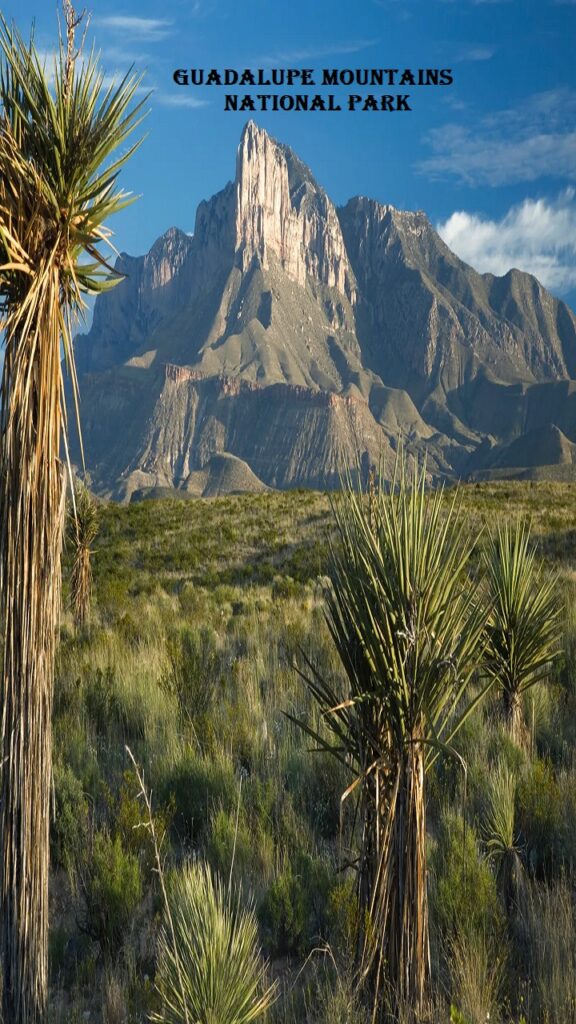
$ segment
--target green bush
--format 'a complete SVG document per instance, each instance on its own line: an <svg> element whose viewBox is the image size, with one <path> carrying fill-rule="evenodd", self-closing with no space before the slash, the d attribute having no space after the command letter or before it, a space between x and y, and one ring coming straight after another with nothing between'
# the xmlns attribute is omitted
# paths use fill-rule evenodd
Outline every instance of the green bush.
<svg viewBox="0 0 576 1024"><path fill-rule="evenodd" d="M238 783L235 778L232 764L224 758L214 760L195 755L191 750L178 762L164 782L162 795L164 804L172 797L174 810L173 830L180 841L186 844L196 843L205 837L214 807L219 806L230 813L236 804Z"/></svg>
<svg viewBox="0 0 576 1024"><path fill-rule="evenodd" d="M480 855L474 830L456 813L450 812L444 815L440 825L438 842L430 857L432 918L441 936L449 938L456 934L497 931L503 927L503 914L498 899L495 879L487 863Z"/></svg>
<svg viewBox="0 0 576 1024"><path fill-rule="evenodd" d="M117 951L132 923L142 897L142 885L138 858L131 852L124 850L119 835L112 839L106 831L100 831L95 834L90 858L85 866L82 886L85 905L84 929L109 953Z"/></svg>
<svg viewBox="0 0 576 1024"><path fill-rule="evenodd" d="M176 697L182 723L191 725L197 740L202 744L206 738L206 732L210 725L209 718L221 681L222 671L217 635L211 627L203 626L199 629L186 628L168 638L167 651L169 658L169 669L164 677L163 684L169 692Z"/></svg>
<svg viewBox="0 0 576 1024"><path fill-rule="evenodd" d="M269 889L260 908L260 918L266 932L268 948L273 956L297 955L303 952L305 945L306 913L305 895L301 879L293 873L291 866L287 865L283 871L276 877Z"/></svg>
<svg viewBox="0 0 576 1024"><path fill-rule="evenodd" d="M61 761L55 761L54 768L55 815L51 824L51 856L53 865L65 869L70 877L74 879L77 866L84 853L88 837L88 807L80 781L70 767L62 765Z"/></svg>
<svg viewBox="0 0 576 1024"><path fill-rule="evenodd" d="M234 856L234 877L249 883L252 890L259 888L267 882L273 871L274 855L274 843L272 837L265 831L261 822L250 824L243 813L240 813L236 829L236 811L227 812L219 807L212 817L210 835L207 847L208 860L217 873L227 880Z"/></svg>
<svg viewBox="0 0 576 1024"><path fill-rule="evenodd" d="M329 898L332 873L329 866L321 859L302 854L297 859L295 869L289 863L276 878L268 890L260 907L260 918L265 930L270 953L277 956L307 953L314 943L326 937L329 911Z"/></svg>
<svg viewBox="0 0 576 1024"><path fill-rule="evenodd" d="M561 791L550 764L536 759L527 769L517 785L517 820L522 841L525 845L529 867L540 877L548 876L561 866L563 859L563 812Z"/></svg>

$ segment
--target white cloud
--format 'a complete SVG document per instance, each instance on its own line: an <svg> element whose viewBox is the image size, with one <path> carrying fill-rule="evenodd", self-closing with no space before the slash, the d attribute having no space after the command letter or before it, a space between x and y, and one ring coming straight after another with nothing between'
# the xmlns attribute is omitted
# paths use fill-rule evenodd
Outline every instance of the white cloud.
<svg viewBox="0 0 576 1024"><path fill-rule="evenodd" d="M471 45L461 49L454 58L454 62L474 62L490 60L494 55L497 49L493 46L479 45Z"/></svg>
<svg viewBox="0 0 576 1024"><path fill-rule="evenodd" d="M189 95L165 93L159 91L154 93L154 101L162 105L171 107L197 109L209 105L209 101L205 100L201 100Z"/></svg>
<svg viewBox="0 0 576 1024"><path fill-rule="evenodd" d="M130 16L119 15L97 18L96 24L117 33L126 33L133 40L153 42L161 41L171 34L172 23L162 19L153 19Z"/></svg>
<svg viewBox="0 0 576 1024"><path fill-rule="evenodd" d="M528 199L513 207L498 221L463 211L454 212L446 221L437 225L438 232L445 242L459 257L479 271L501 276L513 267L533 274L547 287L563 295L576 286L576 189L568 188L559 194L555 200Z"/></svg>
<svg viewBox="0 0 576 1024"><path fill-rule="evenodd" d="M549 176L570 181L576 180L576 91L565 88L532 95L516 108L501 110L479 118L473 125L450 123L431 131L427 137L434 154L418 164L416 169L432 177L456 176L469 185L485 184L496 186L510 183L534 181L543 176Z"/></svg>
<svg viewBox="0 0 576 1024"><path fill-rule="evenodd" d="M297 64L304 61L311 61L330 56L352 54L359 52L376 44L379 39L366 39L348 42L327 44L322 46L297 49L275 53L274 55L268 55L257 58L252 62L255 66L280 65Z"/></svg>

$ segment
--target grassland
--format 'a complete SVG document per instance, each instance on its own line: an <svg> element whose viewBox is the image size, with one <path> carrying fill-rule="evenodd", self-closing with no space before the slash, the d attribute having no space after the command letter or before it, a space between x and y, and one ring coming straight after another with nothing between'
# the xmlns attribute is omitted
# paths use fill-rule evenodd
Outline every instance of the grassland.
<svg viewBox="0 0 576 1024"><path fill-rule="evenodd" d="M54 1021L140 1022L158 1005L154 987L155 945L162 902L138 784L126 750L129 744L149 786L168 875L189 856L201 856L255 900L262 946L281 993L269 1019L275 1024L360 1024L365 1018L351 986L355 903L352 869L353 825L351 803L339 800L350 779L311 746L286 713L322 727L299 672L307 660L338 681L342 673L324 622L323 605L332 523L329 497L300 491L195 501L159 500L126 506L102 505L93 558L94 590L90 627L77 633L69 611L63 617L54 710L55 737L51 955L52 1016ZM503 516L529 515L538 549L550 571L557 571L565 606L564 653L550 679L527 693L528 748L516 748L499 724L490 699L476 711L459 736L459 749L468 771L456 759L438 761L429 782L429 883L436 1021L565 1024L576 1022L576 921L574 914L576 834L576 491L570 485L539 483L464 486L459 497L478 537L473 565L485 530ZM498 800L511 809L516 871L513 899L502 883L498 860L488 855L491 811ZM508 778L508 797L498 796L497 778Z"/></svg>

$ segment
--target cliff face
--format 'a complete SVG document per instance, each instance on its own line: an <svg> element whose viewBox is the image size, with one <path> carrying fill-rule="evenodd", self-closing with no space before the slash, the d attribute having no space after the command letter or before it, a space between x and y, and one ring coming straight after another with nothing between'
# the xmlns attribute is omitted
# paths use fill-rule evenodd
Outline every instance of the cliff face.
<svg viewBox="0 0 576 1024"><path fill-rule="evenodd" d="M242 271L247 271L256 256L264 268L268 267L269 254L274 253L282 269L290 279L304 287L308 277L339 292L354 302L355 287L336 211L326 194L314 181L309 172L286 148L279 145L253 123L249 122L243 134L238 151L236 181L236 247Z"/></svg>
<svg viewBox="0 0 576 1024"><path fill-rule="evenodd" d="M441 240L423 212L405 212L359 197L338 211L297 155L250 122L244 129L238 150L235 181L198 207L193 237L171 227L144 257L121 256L116 267L126 278L115 290L97 300L92 329L76 341L87 459L99 490L125 498L136 488L175 486L197 492L202 480L212 489L245 479L248 486L334 485L342 468L359 460L392 459L399 434L414 453L426 450L432 476L453 476L506 465L527 448L517 441L527 429L548 432L555 423L568 444L576 443L576 419L572 399L558 403L559 388L576 376L576 317L529 275L514 270L502 278L479 274L456 257ZM563 452L567 445L541 444L539 452Z"/></svg>
<svg viewBox="0 0 576 1024"><path fill-rule="evenodd" d="M120 285L107 294L105 303L98 299L95 305L92 328L86 340L81 336L75 340L79 372L105 369L127 359L144 343L159 323L170 316L175 306L185 301L181 284L182 269L191 252L192 239L174 226L155 242L151 250L143 257L135 258L123 253L116 262L115 270L126 278Z"/></svg>

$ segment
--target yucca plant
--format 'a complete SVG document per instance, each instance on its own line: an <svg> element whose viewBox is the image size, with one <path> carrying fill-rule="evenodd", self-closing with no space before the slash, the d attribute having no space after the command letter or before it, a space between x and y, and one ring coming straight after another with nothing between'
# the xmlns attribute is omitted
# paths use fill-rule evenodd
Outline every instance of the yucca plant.
<svg viewBox="0 0 576 1024"><path fill-rule="evenodd" d="M489 616L487 631L487 671L497 684L502 717L511 736L518 743L526 743L527 735L522 706L522 694L530 687L547 676L554 661L559 655L561 638L561 606L558 596L558 581L556 575L545 575L537 561L526 520L513 524L503 522L489 539L485 559L487 573Z"/></svg>
<svg viewBox="0 0 576 1024"><path fill-rule="evenodd" d="M347 677L347 689L342 693L309 664L308 684L322 712L324 729L303 728L352 772L352 781L342 798L356 796L360 827L358 889L363 926L359 944L360 978L371 985L374 1020L385 1018L387 1000L394 1011L418 1020L425 1009L429 971L429 950L426 878L426 770L449 743L483 691L470 701L466 693L471 674L479 661L483 622L475 584L466 573L472 542L456 498L447 503L441 491L427 495L425 468L415 469L410 483L400 458L390 497L379 490L368 499L349 488L334 505L340 545L332 551L332 589L327 596L327 622Z"/></svg>
<svg viewBox="0 0 576 1024"><path fill-rule="evenodd" d="M501 895L509 915L519 911L524 887L524 869L518 844L518 838L515 827L515 812L516 778L514 774L505 763L499 763L492 773L488 790L488 802L484 827L484 835L487 854L495 867L497 880Z"/></svg>
<svg viewBox="0 0 576 1024"><path fill-rule="evenodd" d="M187 863L182 871L175 874L171 881L165 922L160 934L156 976L156 985L162 1001L162 1009L151 1017L158 1024L248 1024L261 1018L274 1001L276 986L266 986L266 965L260 954L257 923L253 908L242 906L240 889L235 894L217 878L213 878L209 868L204 862Z"/></svg>
<svg viewBox="0 0 576 1024"><path fill-rule="evenodd" d="M82 629L85 625L89 616L92 578L91 565L91 545L95 538L98 530L98 516L97 507L87 488L82 485L75 488L74 501L69 501L68 512L68 534L73 547L73 564L70 583L70 598L74 620L77 628Z"/></svg>
<svg viewBox="0 0 576 1024"><path fill-rule="evenodd" d="M0 434L0 585L4 643L2 674L2 747L0 903L4 1020L13 1024L30 1024L44 1019L47 995L48 835L51 782L51 717L55 632L60 606L60 562L64 515L64 473L60 456L66 425L61 357L62 348L77 396L71 325L84 304L82 293L100 291L117 281L99 247L111 234L103 223L129 200L116 186L117 176L131 150L110 159L138 122L140 105L133 102L139 81L133 76L107 88L94 55L79 60L74 38L78 20L68 0L64 0L66 35L62 38L52 69L46 69L32 42L27 44L17 30L0 18L0 305L5 348L1 393Z"/></svg>

